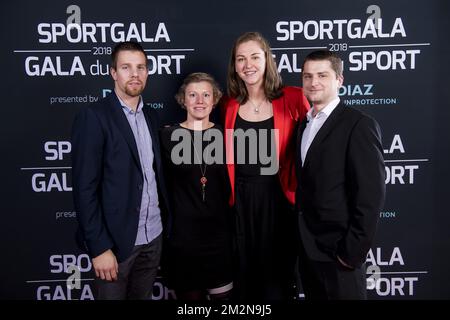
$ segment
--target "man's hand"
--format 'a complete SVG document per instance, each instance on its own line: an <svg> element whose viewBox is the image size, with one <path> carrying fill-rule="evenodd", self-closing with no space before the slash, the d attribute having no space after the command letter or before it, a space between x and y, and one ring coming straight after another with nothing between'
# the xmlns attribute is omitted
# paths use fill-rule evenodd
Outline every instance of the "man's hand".
<svg viewBox="0 0 450 320"><path fill-rule="evenodd" d="M113 252L109 249L98 256L92 259L92 263L97 277L101 278L102 280L113 281L117 280L118 270L118 265L117 260Z"/></svg>

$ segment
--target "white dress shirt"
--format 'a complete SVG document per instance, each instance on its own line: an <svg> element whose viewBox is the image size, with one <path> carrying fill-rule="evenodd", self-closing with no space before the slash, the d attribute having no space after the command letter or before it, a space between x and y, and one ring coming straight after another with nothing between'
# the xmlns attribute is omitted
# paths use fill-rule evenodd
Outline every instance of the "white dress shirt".
<svg viewBox="0 0 450 320"><path fill-rule="evenodd" d="M308 150L316 135L334 109L336 108L340 101L339 96L333 100L325 107L314 116L313 115L314 108L311 108L306 115L307 119L307 123L301 139L301 152L302 168L308 151Z"/></svg>

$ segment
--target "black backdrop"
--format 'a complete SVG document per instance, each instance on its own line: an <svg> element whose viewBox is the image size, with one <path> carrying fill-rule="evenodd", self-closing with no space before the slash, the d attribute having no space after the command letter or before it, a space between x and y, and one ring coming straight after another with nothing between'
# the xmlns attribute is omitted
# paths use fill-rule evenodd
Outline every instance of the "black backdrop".
<svg viewBox="0 0 450 320"><path fill-rule="evenodd" d="M140 40L150 59L150 74L144 96L145 101L159 112L165 123L175 123L183 116L173 97L183 78L191 72L202 71L212 73L224 88L229 51L236 37L246 31L259 31L268 37L285 84L300 85L300 69L303 58L314 48L328 48L339 52L344 60L344 85L340 96L346 103L370 114L378 120L383 132L387 179L387 200L381 217L375 244L368 256L368 264L375 273L367 275L370 299L450 299L449 279L450 221L447 206L449 169L449 72L448 55L449 9L445 1L367 1L351 2L290 0L268 1L145 1L139 0L98 2L90 1L31 1L17 0L1 4L2 65L1 166L1 234L0 299L92 299L91 285L93 276L89 260L75 245L76 214L73 207L71 189L70 129L74 115L89 102L103 96L113 85L107 72L111 47L122 39ZM80 289L67 290L65 280L72 275L69 264L79 265L83 279ZM155 286L155 299L171 299L171 292L158 280ZM78 23L66 34L68 23Z"/></svg>

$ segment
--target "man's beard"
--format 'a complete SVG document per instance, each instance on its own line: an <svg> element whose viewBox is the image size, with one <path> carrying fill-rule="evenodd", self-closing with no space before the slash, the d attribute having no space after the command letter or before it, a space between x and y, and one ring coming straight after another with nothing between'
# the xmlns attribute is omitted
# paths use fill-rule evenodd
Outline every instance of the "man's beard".
<svg viewBox="0 0 450 320"><path fill-rule="evenodd" d="M132 90L128 85L125 88L125 93L130 96L133 97L140 96L144 89L144 86L142 85L138 87L134 87Z"/></svg>

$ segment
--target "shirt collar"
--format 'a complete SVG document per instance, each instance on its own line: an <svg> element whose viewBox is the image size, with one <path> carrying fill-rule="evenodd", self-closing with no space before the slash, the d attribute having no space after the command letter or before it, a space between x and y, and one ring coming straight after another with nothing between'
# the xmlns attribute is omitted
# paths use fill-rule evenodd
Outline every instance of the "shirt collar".
<svg viewBox="0 0 450 320"><path fill-rule="evenodd" d="M321 117L325 114L326 118L330 115L335 108L336 108L340 101L340 99L341 98L337 97L333 100L326 106L320 111L317 113L316 117ZM314 108L312 107L307 113L307 118L308 120L312 120L313 118L312 113L313 115Z"/></svg>
<svg viewBox="0 0 450 320"><path fill-rule="evenodd" d="M132 113L134 112L132 108L125 104L125 103L116 92L116 95L122 107L126 111L130 113ZM143 106L143 100L141 95L139 98L139 102L136 111L136 113L138 113L142 110Z"/></svg>

